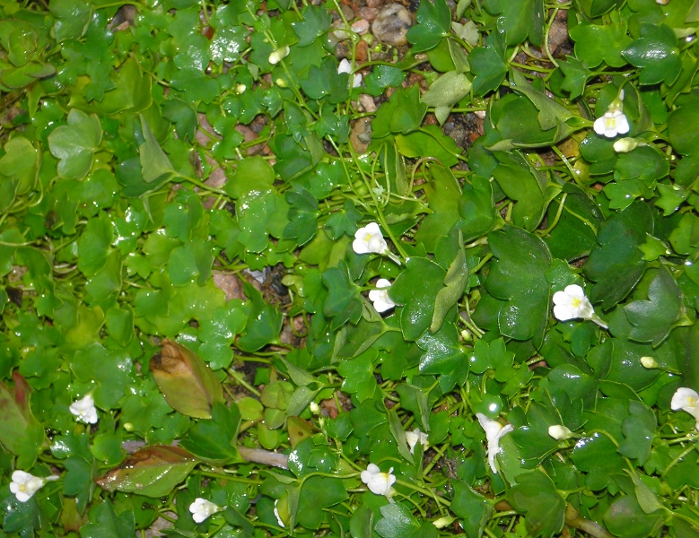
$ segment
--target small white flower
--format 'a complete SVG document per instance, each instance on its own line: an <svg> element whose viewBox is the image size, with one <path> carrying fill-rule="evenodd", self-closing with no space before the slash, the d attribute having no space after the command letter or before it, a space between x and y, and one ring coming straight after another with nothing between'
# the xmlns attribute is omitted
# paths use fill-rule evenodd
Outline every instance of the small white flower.
<svg viewBox="0 0 699 538"><path fill-rule="evenodd" d="M498 473L495 463L496 456L502 451L498 443L502 437L508 433L514 430L513 426L509 424L504 427L499 421L490 419L481 413L477 413L476 415L479 422L486 434L487 442L487 452L488 462L494 474Z"/></svg>
<svg viewBox="0 0 699 538"><path fill-rule="evenodd" d="M315 402L311 401L313 402L310 402L309 406L311 413L315 415L319 415L321 413L321 409L319 405Z"/></svg>
<svg viewBox="0 0 699 538"><path fill-rule="evenodd" d="M619 93L619 97L610 103L607 111L601 117L596 119L593 126L595 132L599 135L603 135L609 138L613 138L620 134L625 134L629 132L630 128L628 121L623 112L623 99L624 95L623 90Z"/></svg>
<svg viewBox="0 0 699 538"><path fill-rule="evenodd" d="M418 442L426 449L429 445L428 438L428 434L421 432L417 427L413 431L405 433L407 443L410 449L411 454L414 454L414 449Z"/></svg>
<svg viewBox="0 0 699 538"><path fill-rule="evenodd" d="M360 254L373 253L384 254L388 254L388 247L377 222L372 222L361 228L355 233L355 239L353 242L353 249L355 253Z"/></svg>
<svg viewBox="0 0 699 538"><path fill-rule="evenodd" d="M554 292L553 299L554 305L553 312L555 317L560 321L567 321L573 319L579 318L591 320L604 328L608 327L604 323L595 313L589 299L585 296L584 291L579 285L574 284L568 286L562 291Z"/></svg>
<svg viewBox="0 0 699 538"><path fill-rule="evenodd" d="M342 73L352 74L352 68L350 62L345 58L339 63L338 70L338 74L344 74ZM353 88L356 88L360 86L363 78L361 74L354 74L353 77Z"/></svg>
<svg viewBox="0 0 699 538"><path fill-rule="evenodd" d="M368 466L366 471L362 471L361 476L362 482L367 485L367 486L372 493L389 497L392 493L392 486L397 480L395 476L391 474L394 468L389 469L388 473L381 472L378 466L370 463Z"/></svg>
<svg viewBox="0 0 699 538"><path fill-rule="evenodd" d="M692 415L696 421L696 427L699 431L699 394L691 388L683 387L679 387L675 393L671 401L671 409L675 411L680 410L680 409Z"/></svg>
<svg viewBox="0 0 699 538"><path fill-rule="evenodd" d="M395 307L395 303L391 299L388 294L388 290L391 286L391 282L386 279L379 279L376 284L377 289L369 291L369 298L372 302L374 307L377 312L381 313L391 309L391 308Z"/></svg>
<svg viewBox="0 0 699 538"><path fill-rule="evenodd" d="M237 84L235 88L235 92L240 95L246 91L247 87L245 84L244 84L241 83Z"/></svg>
<svg viewBox="0 0 699 538"><path fill-rule="evenodd" d="M190 504L189 509L192 515L194 521L198 524L200 524L212 515L222 510L223 509L214 503L202 498L196 498L194 502Z"/></svg>
<svg viewBox="0 0 699 538"><path fill-rule="evenodd" d="M270 64L275 65L279 63L283 59L289 55L290 51L290 46L285 46L277 49L272 52L269 57L268 60Z"/></svg>
<svg viewBox="0 0 699 538"><path fill-rule="evenodd" d="M565 440L571 437L572 433L570 429L562 425L553 425L548 428L548 433L553 439L560 440Z"/></svg>
<svg viewBox="0 0 699 538"><path fill-rule="evenodd" d="M659 365L655 359L653 357L649 356L644 356L640 358L640 361L643 367L647 369L654 369L659 367Z"/></svg>
<svg viewBox="0 0 699 538"><path fill-rule="evenodd" d="M69 409L71 413L77 417L77 420L89 424L96 424L98 421L98 417L93 398L90 393L86 395L86 396L70 405Z"/></svg>
<svg viewBox="0 0 699 538"><path fill-rule="evenodd" d="M48 481L58 480L59 476L51 476L43 478L34 476L32 474L18 470L13 472L12 477L12 481L10 484L10 490L16 497L19 502L26 502Z"/></svg>
<svg viewBox="0 0 699 538"><path fill-rule="evenodd" d="M337 73L340 74L346 73L348 74L352 73L352 70L350 62L345 58L339 62Z"/></svg>
<svg viewBox="0 0 699 538"><path fill-rule="evenodd" d="M624 137L614 142L613 147L614 151L618 153L627 153L633 151L639 144L634 138L628 137Z"/></svg>

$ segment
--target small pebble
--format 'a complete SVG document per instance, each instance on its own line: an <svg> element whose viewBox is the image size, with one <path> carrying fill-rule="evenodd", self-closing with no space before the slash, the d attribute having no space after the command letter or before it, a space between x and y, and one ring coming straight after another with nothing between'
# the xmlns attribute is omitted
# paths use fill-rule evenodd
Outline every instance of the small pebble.
<svg viewBox="0 0 699 538"><path fill-rule="evenodd" d="M377 16L372 25L372 32L377 39L383 43L394 46L401 46L407 44L407 40L406 35L412 24L412 20L409 11L401 5L397 4L389 4L380 11Z"/></svg>

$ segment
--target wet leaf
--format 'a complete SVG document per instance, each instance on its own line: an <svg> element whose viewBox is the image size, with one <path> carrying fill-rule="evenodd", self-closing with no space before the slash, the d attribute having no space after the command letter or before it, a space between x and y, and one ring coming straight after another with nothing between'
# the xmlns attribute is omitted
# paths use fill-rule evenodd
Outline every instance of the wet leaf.
<svg viewBox="0 0 699 538"><path fill-rule="evenodd" d="M156 445L137 450L118 467L108 472L95 480L100 487L110 492L119 491L138 494L150 497L161 497L168 494L174 487L186 478L198 462L190 453L181 448L173 446Z"/></svg>
<svg viewBox="0 0 699 538"><path fill-rule="evenodd" d="M215 375L198 355L181 345L165 339L161 352L150 359L150 369L156 382L168 403L175 409L188 416L207 419L211 417L213 405L223 399L222 387Z"/></svg>

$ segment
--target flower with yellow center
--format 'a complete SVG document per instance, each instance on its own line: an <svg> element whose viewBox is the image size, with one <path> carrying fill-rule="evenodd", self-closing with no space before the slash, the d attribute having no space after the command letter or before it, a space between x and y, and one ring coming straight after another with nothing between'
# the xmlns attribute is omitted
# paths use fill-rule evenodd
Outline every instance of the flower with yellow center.
<svg viewBox="0 0 699 538"><path fill-rule="evenodd" d="M365 226L359 229L355 234L355 239L353 242L353 249L355 253L360 254L372 253L383 254L388 254L388 246L382 234L378 223L371 222Z"/></svg>
<svg viewBox="0 0 699 538"><path fill-rule="evenodd" d="M579 285L574 284L566 287L564 290L554 293L553 298L554 307L553 310L554 316L560 321L567 321L573 319L584 319L593 321L603 328L607 328L607 326L595 313L589 299L585 296L584 291Z"/></svg>
<svg viewBox="0 0 699 538"><path fill-rule="evenodd" d="M23 503L28 501L47 481L51 481L58 480L59 476L38 477L23 471L17 470L12 473L12 481L10 484L10 491L16 496L17 500Z"/></svg>
<svg viewBox="0 0 699 538"><path fill-rule="evenodd" d="M628 121L623 112L623 101L624 93L622 89L618 98L612 101L604 115L596 119L593 126L594 130L598 135L602 135L608 138L613 138L620 134L625 134L629 132L630 128Z"/></svg>
<svg viewBox="0 0 699 538"><path fill-rule="evenodd" d="M383 495L390 499L390 497L393 493L392 485L397 481L396 477L392 474L393 468L390 468L387 473L381 471L379 467L376 464L370 463L365 471L362 471L361 476L362 483L365 483L371 492L377 495Z"/></svg>
<svg viewBox="0 0 699 538"><path fill-rule="evenodd" d="M675 393L671 401L671 409L675 411L682 410L692 415L696 421L696 427L699 431L699 394L693 389L685 387L679 387Z"/></svg>

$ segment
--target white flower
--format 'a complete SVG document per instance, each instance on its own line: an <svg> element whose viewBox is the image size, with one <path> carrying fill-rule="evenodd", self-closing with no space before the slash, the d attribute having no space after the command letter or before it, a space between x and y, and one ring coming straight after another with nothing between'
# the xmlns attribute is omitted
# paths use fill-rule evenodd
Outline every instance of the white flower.
<svg viewBox="0 0 699 538"><path fill-rule="evenodd" d="M377 289L369 291L369 299L372 301L373 305L377 312L381 313L391 309L391 308L395 307L395 303L391 299L388 294L388 290L392 283L386 279L379 279L376 284Z"/></svg>
<svg viewBox="0 0 699 538"><path fill-rule="evenodd" d="M350 62L345 58L339 63L338 70L338 74L344 74L342 73L352 74L352 68ZM361 74L355 74L353 77L353 88L356 88L360 86L363 78Z"/></svg>
<svg viewBox="0 0 699 538"><path fill-rule="evenodd" d="M649 356L644 356L640 358L640 361L643 367L647 369L654 369L659 367L659 365L655 359L653 357Z"/></svg>
<svg viewBox="0 0 699 538"><path fill-rule="evenodd" d="M285 46L277 49L272 52L269 57L268 60L270 64L275 65L290 54L290 50L289 46Z"/></svg>
<svg viewBox="0 0 699 538"><path fill-rule="evenodd" d="M428 438L428 434L421 432L417 427L411 432L406 432L405 434L408 445L410 449L411 454L414 454L414 449L418 442L426 449L429 445Z"/></svg>
<svg viewBox="0 0 699 538"><path fill-rule="evenodd" d="M477 413L476 415L479 422L486 434L487 442L487 452L488 462L494 474L498 473L495 463L495 458L501 451L499 444L500 439L515 428L510 424L503 426L499 421L490 419L481 413Z"/></svg>
<svg viewBox="0 0 699 538"><path fill-rule="evenodd" d="M200 524L212 515L222 510L223 509L214 503L202 498L196 498L194 502L190 504L189 509L192 515L194 521L198 524Z"/></svg>
<svg viewBox="0 0 699 538"><path fill-rule="evenodd" d="M373 253L384 254L388 253L388 247L377 222L372 222L361 228L355 233L355 239L353 242L353 249L355 253L360 254Z"/></svg>
<svg viewBox="0 0 699 538"><path fill-rule="evenodd" d="M595 120L593 127L595 132L599 135L603 135L609 138L613 138L620 134L624 134L628 133L630 129L628 121L623 112L623 99L624 95L623 90L619 93L619 97L610 103L607 111L599 118Z"/></svg>
<svg viewBox="0 0 699 538"><path fill-rule="evenodd" d="M13 472L10 487L11 492L15 495L18 501L25 503L48 481L58 480L59 476L51 476L43 478L34 476L32 474L18 470Z"/></svg>
<svg viewBox="0 0 699 538"><path fill-rule="evenodd" d="M397 480L395 476L391 474L394 468L389 469L388 473L381 472L378 466L370 463L368 466L366 471L362 471L361 476L362 483L365 483L371 492L378 495L384 495L388 497L392 494L392 486Z"/></svg>
<svg viewBox="0 0 699 538"><path fill-rule="evenodd" d="M585 296L584 291L579 285L574 284L568 286L562 291L554 292L553 299L554 305L553 312L555 317L560 321L567 321L573 319L580 318L590 320L604 328L608 327L604 323L595 313L589 299Z"/></svg>
<svg viewBox="0 0 699 538"><path fill-rule="evenodd" d="M570 438L572 433L570 429L562 425L553 425L548 428L548 433L553 439L560 440L564 440Z"/></svg>
<svg viewBox="0 0 699 538"><path fill-rule="evenodd" d="M692 415L696 421L696 428L699 429L699 394L691 388L683 387L679 387L675 393L671 401L671 409L675 411L680 410L680 409Z"/></svg>
<svg viewBox="0 0 699 538"><path fill-rule="evenodd" d="M627 153L633 151L639 144L634 138L628 137L624 137L614 142L613 147L614 151L618 153Z"/></svg>
<svg viewBox="0 0 699 538"><path fill-rule="evenodd" d="M235 88L235 92L240 95L246 91L247 87L245 84L244 84L241 83L237 84Z"/></svg>
<svg viewBox="0 0 699 538"><path fill-rule="evenodd" d="M93 398L90 393L86 395L86 396L70 405L69 409L71 413L77 417L77 420L89 424L96 424L98 421L98 417Z"/></svg>
<svg viewBox="0 0 699 538"><path fill-rule="evenodd" d="M337 70L338 74L348 73L348 74L352 73L352 70L350 62L345 58L340 61L340 62Z"/></svg>

